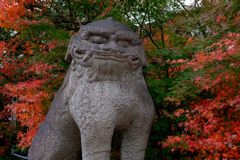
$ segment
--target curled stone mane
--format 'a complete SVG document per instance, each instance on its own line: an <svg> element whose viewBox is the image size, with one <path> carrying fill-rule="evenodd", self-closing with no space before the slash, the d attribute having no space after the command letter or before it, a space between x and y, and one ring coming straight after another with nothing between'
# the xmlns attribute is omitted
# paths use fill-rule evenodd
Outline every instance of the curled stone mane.
<svg viewBox="0 0 240 160"><path fill-rule="evenodd" d="M117 31L127 31L135 33L131 28L124 24L116 21L111 17L106 18L108 19L96 21L88 24L82 27L81 28L79 32L79 33L83 31L84 30L90 30L94 32L99 32L99 34L104 34L109 36L111 34Z"/></svg>

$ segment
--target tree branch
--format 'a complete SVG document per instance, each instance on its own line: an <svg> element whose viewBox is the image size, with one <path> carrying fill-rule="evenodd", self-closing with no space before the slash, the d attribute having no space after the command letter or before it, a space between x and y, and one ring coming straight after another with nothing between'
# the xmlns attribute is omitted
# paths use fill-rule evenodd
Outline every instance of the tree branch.
<svg viewBox="0 0 240 160"><path fill-rule="evenodd" d="M194 17L186 8L180 1L181 0L177 0L184 9L193 19L197 21ZM200 28L200 29L203 34L205 38L206 36L206 34L204 30ZM202 25L198 22L196 23L200 26Z"/></svg>
<svg viewBox="0 0 240 160"><path fill-rule="evenodd" d="M158 25L161 31L161 38L163 47L164 49L166 45L165 44L164 33L163 32L163 28L160 24L162 23L159 24L155 18L156 25L157 24ZM161 20L161 22L162 22L162 21Z"/></svg>
<svg viewBox="0 0 240 160"><path fill-rule="evenodd" d="M9 78L10 77L5 74L1 72L0 71L0 75L4 77L7 81L9 81L13 83L15 83L15 81L14 81Z"/></svg>
<svg viewBox="0 0 240 160"><path fill-rule="evenodd" d="M76 29L77 30L79 30L79 28L75 22L72 16L72 11L71 7L70 0L67 0L68 5L70 14L70 18L72 23Z"/></svg>
<svg viewBox="0 0 240 160"><path fill-rule="evenodd" d="M56 4L59 8L64 15L65 13L65 15L70 17L70 14L66 13L65 12L58 3L53 0L54 4Z"/></svg>
<svg viewBox="0 0 240 160"><path fill-rule="evenodd" d="M145 31L152 42L156 47L158 50L159 48L157 44L156 44L152 38L151 34L144 28L142 24L139 23L137 19L134 15L130 9L129 10L130 12L133 17L140 27Z"/></svg>

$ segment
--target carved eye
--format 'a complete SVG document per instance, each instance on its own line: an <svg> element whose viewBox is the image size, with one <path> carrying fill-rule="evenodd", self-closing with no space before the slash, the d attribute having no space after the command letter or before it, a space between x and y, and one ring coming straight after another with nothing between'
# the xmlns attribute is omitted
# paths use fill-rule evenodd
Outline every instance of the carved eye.
<svg viewBox="0 0 240 160"><path fill-rule="evenodd" d="M109 41L107 38L99 36L91 36L91 42L93 43L102 44L110 42Z"/></svg>
<svg viewBox="0 0 240 160"><path fill-rule="evenodd" d="M132 46L136 46L136 45L140 44L140 38L136 36L136 37L133 38L131 44Z"/></svg>
<svg viewBox="0 0 240 160"><path fill-rule="evenodd" d="M80 36L81 38L86 40L87 39L89 38L89 32L87 31L82 31L80 34Z"/></svg>
<svg viewBox="0 0 240 160"><path fill-rule="evenodd" d="M120 47L127 48L129 46L129 42L125 41L117 41L117 43Z"/></svg>

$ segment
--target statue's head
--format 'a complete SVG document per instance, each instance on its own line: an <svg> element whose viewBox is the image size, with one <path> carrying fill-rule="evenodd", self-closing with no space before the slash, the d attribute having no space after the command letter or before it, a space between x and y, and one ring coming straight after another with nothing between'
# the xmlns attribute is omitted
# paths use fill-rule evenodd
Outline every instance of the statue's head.
<svg viewBox="0 0 240 160"><path fill-rule="evenodd" d="M97 74L113 74L109 72L119 72L119 70L129 70L133 71L141 67L146 67L148 66L142 42L140 38L131 28L124 24L116 21L113 18L109 17L106 19L93 22L86 25L81 28L78 34L72 36L65 60L69 63L81 65L82 67L89 68L93 68Z"/></svg>

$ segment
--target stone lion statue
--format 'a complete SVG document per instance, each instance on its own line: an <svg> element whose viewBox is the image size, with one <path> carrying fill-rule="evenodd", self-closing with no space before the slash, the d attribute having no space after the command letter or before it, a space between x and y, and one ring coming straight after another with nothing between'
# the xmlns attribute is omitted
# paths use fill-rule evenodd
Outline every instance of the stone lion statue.
<svg viewBox="0 0 240 160"><path fill-rule="evenodd" d="M28 157L29 160L75 160L79 159L88 160L109 160L111 147L112 137L115 131L120 135L121 147L120 160L143 160L155 112L153 101L148 91L146 83L141 69L148 66L141 39L131 28L110 17L106 19L93 22L86 25L81 28L78 34L72 36L65 60L71 64L69 68L63 83L52 103L49 111L44 122L39 125L39 129L33 140Z"/></svg>

